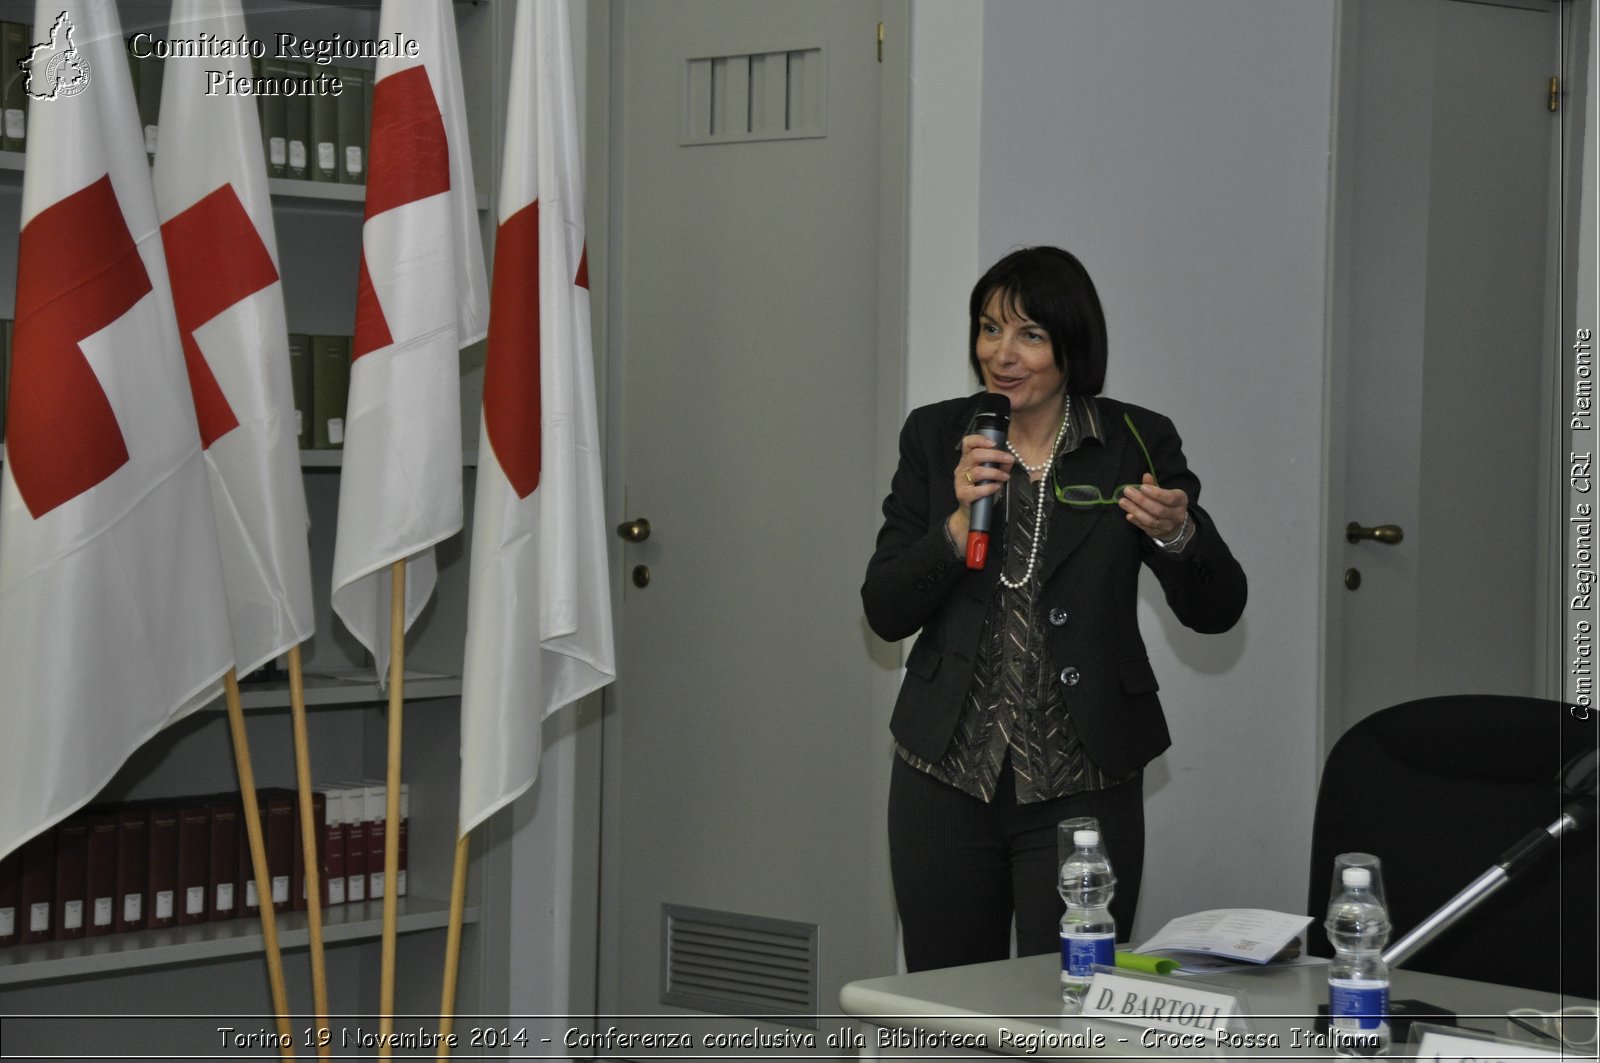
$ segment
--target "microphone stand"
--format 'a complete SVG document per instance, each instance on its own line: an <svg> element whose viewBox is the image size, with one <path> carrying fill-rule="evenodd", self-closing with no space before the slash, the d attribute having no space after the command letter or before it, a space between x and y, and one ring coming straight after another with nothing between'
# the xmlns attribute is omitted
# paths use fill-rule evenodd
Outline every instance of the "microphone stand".
<svg viewBox="0 0 1600 1063"><path fill-rule="evenodd" d="M1532 831L1503 854L1498 862L1384 952L1382 958L1390 968L1398 967L1513 878L1521 874L1554 848L1559 838L1592 822L1595 817L1594 798L1573 800L1565 805L1560 816L1547 827Z"/></svg>

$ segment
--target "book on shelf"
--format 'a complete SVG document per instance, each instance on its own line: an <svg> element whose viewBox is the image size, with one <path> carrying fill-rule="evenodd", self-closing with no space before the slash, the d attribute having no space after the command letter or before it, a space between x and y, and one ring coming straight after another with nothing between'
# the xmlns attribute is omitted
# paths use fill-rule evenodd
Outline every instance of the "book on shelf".
<svg viewBox="0 0 1600 1063"><path fill-rule="evenodd" d="M370 146L371 118L373 111L373 100L376 77L376 70L367 71L367 76L362 84L363 112L363 122L361 128L361 139L360 143L364 164L370 164Z"/></svg>
<svg viewBox="0 0 1600 1063"><path fill-rule="evenodd" d="M340 905L346 902L347 866L345 856L348 837L348 826L345 809L344 791L338 787L319 790L323 798L325 813L325 845L323 857L322 892L327 906Z"/></svg>
<svg viewBox="0 0 1600 1063"><path fill-rule="evenodd" d="M120 933L141 930L147 926L149 875L149 809L142 806L123 806L116 809L117 829L116 907L115 930Z"/></svg>
<svg viewBox="0 0 1600 1063"><path fill-rule="evenodd" d="M152 161L156 155L159 132L160 101L164 74L163 60L151 55L136 58L137 74L136 96L139 118L147 155Z"/></svg>
<svg viewBox="0 0 1600 1063"><path fill-rule="evenodd" d="M73 815L56 826L56 861L52 918L55 940L71 940L84 936L84 914L87 873L88 825L83 818Z"/></svg>
<svg viewBox="0 0 1600 1063"><path fill-rule="evenodd" d="M257 792L270 877L271 899L275 913L290 911L294 856L297 843L298 825L295 791L279 788L268 788Z"/></svg>
<svg viewBox="0 0 1600 1063"><path fill-rule="evenodd" d="M210 865L210 817L207 805L200 801L181 803L177 809L178 823L177 850L176 920L179 925L189 925L209 921Z"/></svg>
<svg viewBox="0 0 1600 1063"><path fill-rule="evenodd" d="M248 830L241 807L240 825L238 839L237 864L237 880L241 885L238 900L238 916L254 918L259 916L259 888L254 866L252 852L248 837ZM265 848L264 824L263 826L263 848ZM260 803L258 796L258 812Z"/></svg>
<svg viewBox="0 0 1600 1063"><path fill-rule="evenodd" d="M366 179L365 164L365 149L367 114L365 108L368 81L373 77L373 71L355 67L337 67L336 71L342 82L343 88L337 99L337 129L338 133L337 156L339 167L339 182L349 184L364 184Z"/></svg>
<svg viewBox="0 0 1600 1063"><path fill-rule="evenodd" d="M366 854L367 884L367 897L372 900L382 900L385 895L385 866L387 847L387 810L386 785L368 780L362 784L363 804L363 817L369 833Z"/></svg>
<svg viewBox="0 0 1600 1063"><path fill-rule="evenodd" d="M318 449L343 448L346 409L351 367L351 340L349 336L326 335L312 335L311 340L312 376L311 402L313 413L313 446Z"/></svg>
<svg viewBox="0 0 1600 1063"><path fill-rule="evenodd" d="M368 899L367 880L367 847L369 843L370 825L365 819L365 787L342 784L336 788L341 795L345 813L345 831L346 903L360 903Z"/></svg>
<svg viewBox="0 0 1600 1063"><path fill-rule="evenodd" d="M18 849L0 858L0 949L18 943L21 923L19 912L21 892L21 850Z"/></svg>
<svg viewBox="0 0 1600 1063"><path fill-rule="evenodd" d="M152 801L149 815L148 856L148 877L146 925L150 930L176 926L178 907L178 810L174 805L161 801Z"/></svg>
<svg viewBox="0 0 1600 1063"><path fill-rule="evenodd" d="M278 93L269 93L258 96L258 112L262 133L263 146L269 177L282 178L289 176L287 112L288 97ZM272 56L261 58L259 74L264 77L282 79L287 77L286 60Z"/></svg>
<svg viewBox="0 0 1600 1063"><path fill-rule="evenodd" d="M298 793L291 791L291 797L295 804L295 830L291 887L292 910L306 910L309 905L304 837L298 804ZM313 850L318 856L317 876L319 881L319 901L322 906L327 906L325 856L327 845L326 810L326 794L321 791L312 790L312 815L315 837Z"/></svg>
<svg viewBox="0 0 1600 1063"><path fill-rule="evenodd" d="M40 833L23 845L21 852L21 884L18 904L19 916L25 921L20 931L20 944L31 944L52 940L52 914L55 898L56 836L52 829Z"/></svg>
<svg viewBox="0 0 1600 1063"><path fill-rule="evenodd" d="M310 115L306 97L299 95L285 96L285 134L287 142L287 170L285 176L292 179L311 180L310 133ZM310 64L302 60L282 60L283 69L280 76L291 78L305 78L310 76Z"/></svg>
<svg viewBox="0 0 1600 1063"><path fill-rule="evenodd" d="M208 876L207 883L212 921L231 919L239 915L238 888L240 865L239 854L244 841L244 828L241 803L236 795L214 795L207 806L209 831Z"/></svg>
<svg viewBox="0 0 1600 1063"><path fill-rule="evenodd" d="M114 811L100 809L85 814L88 827L86 862L86 936L99 936L114 933L116 929L118 818Z"/></svg>
<svg viewBox="0 0 1600 1063"><path fill-rule="evenodd" d="M31 25L10 21L0 21L0 151L23 152L26 147L27 101L25 74L19 66L19 61L28 58L31 53Z"/></svg>
<svg viewBox="0 0 1600 1063"><path fill-rule="evenodd" d="M339 140L339 99L325 93L306 96L309 113L309 135L311 152L310 165L310 180L322 182L338 182L340 178L340 166L338 158Z"/></svg>
<svg viewBox="0 0 1600 1063"><path fill-rule="evenodd" d="M299 449L311 449L314 444L313 431L311 337L304 333L289 333L288 338L288 352L293 401L295 413L295 426Z"/></svg>

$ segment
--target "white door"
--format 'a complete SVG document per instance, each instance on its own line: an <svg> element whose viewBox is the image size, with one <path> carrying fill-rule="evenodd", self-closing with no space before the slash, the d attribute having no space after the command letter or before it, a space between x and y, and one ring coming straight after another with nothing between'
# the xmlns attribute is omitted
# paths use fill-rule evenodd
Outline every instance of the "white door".
<svg viewBox="0 0 1600 1063"><path fill-rule="evenodd" d="M1362 0L1347 4L1342 38L1336 215L1333 429L1330 471L1328 742L1372 711L1409 699L1453 692L1541 694L1541 575L1548 562L1539 544L1551 527L1549 481L1559 474L1546 449L1553 407L1554 278L1550 276L1553 178L1560 118L1548 108L1549 79L1561 71L1557 5L1523 0L1512 7L1454 0ZM1349 524L1398 527L1399 542L1344 539Z"/></svg>
<svg viewBox="0 0 1600 1063"><path fill-rule="evenodd" d="M599 1010L612 1015L672 1012L663 995L687 1010L738 1015L788 1006L809 990L819 1011L834 1012L843 982L892 971L896 959L882 800L888 766L888 737L868 698L883 672L862 622L858 588L877 525L879 407L898 408L898 374L880 386L880 83L895 66L878 62L879 3L837 0L752 4L741 0L617 3L612 22L610 333L614 481L620 478L625 519L649 522L622 549L618 679L606 697ZM710 959L702 979L677 934L732 937L747 955ZM683 965L664 972L666 948Z"/></svg>

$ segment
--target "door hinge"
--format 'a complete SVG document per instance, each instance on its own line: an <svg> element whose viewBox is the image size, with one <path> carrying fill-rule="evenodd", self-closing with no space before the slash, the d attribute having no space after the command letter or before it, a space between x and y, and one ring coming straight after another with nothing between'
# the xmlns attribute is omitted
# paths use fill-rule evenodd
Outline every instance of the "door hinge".
<svg viewBox="0 0 1600 1063"><path fill-rule="evenodd" d="M1548 90L1548 110L1551 112L1558 112L1560 104L1560 79L1556 76L1552 76L1549 81Z"/></svg>
<svg viewBox="0 0 1600 1063"><path fill-rule="evenodd" d="M877 22L876 33L876 48L877 62L883 63L884 29L884 22Z"/></svg>

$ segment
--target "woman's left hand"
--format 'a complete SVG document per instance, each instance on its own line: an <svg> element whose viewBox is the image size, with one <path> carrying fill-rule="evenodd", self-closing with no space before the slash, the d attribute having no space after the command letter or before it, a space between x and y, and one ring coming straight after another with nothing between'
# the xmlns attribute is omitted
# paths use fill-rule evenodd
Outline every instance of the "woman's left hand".
<svg viewBox="0 0 1600 1063"><path fill-rule="evenodd" d="M1127 519L1152 539L1170 541L1180 532L1187 518L1187 494L1180 489L1169 489L1158 486L1151 474L1145 473L1139 487L1126 489L1118 503L1127 515Z"/></svg>

